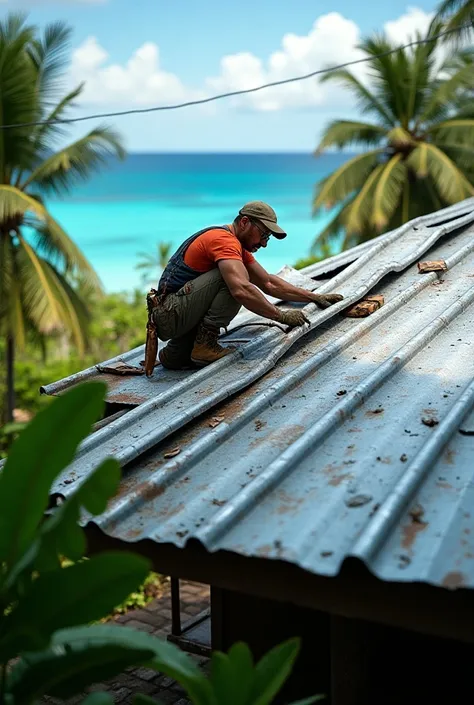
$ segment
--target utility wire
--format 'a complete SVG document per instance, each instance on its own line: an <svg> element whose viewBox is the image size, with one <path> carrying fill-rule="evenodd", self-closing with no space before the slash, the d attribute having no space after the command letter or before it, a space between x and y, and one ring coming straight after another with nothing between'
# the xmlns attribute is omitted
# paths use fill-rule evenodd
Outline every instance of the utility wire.
<svg viewBox="0 0 474 705"><path fill-rule="evenodd" d="M268 83L252 88L228 92L209 97L181 103L147 108L141 108L105 113L93 114L74 118L20 123L5 125L0 125L0 130L15 128L46 125L73 123L94 119L114 117L163 111L170 111L213 102L221 99L253 93L269 88L306 80L315 76L333 72L352 66L388 56L401 50L428 43L455 32L460 32L465 29L473 29L473 24L466 24L458 28L448 29L430 37L422 39L414 40L408 43L386 51L376 55L355 60L318 70L299 76Z"/></svg>

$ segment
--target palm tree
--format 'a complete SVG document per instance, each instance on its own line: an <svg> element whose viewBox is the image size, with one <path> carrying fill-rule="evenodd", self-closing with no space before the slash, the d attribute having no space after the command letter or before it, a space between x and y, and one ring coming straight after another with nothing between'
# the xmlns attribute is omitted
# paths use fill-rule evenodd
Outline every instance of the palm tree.
<svg viewBox="0 0 474 705"><path fill-rule="evenodd" d="M395 48L384 36L376 36L363 42L361 47L369 59L369 87L347 69L326 73L323 80L340 82L355 94L361 111L373 118L372 122L337 120L327 125L317 150L317 154L331 147L346 148L355 146L363 150L318 184L313 206L316 214L323 208L338 207L335 216L314 243L313 249L343 233L342 250L398 226L417 216L437 210L474 194L474 104L460 101L462 90L474 87L474 71L472 62L456 62L452 55L439 67L438 39L387 55L388 51ZM428 30L427 39L439 33L442 26L437 19Z"/></svg>
<svg viewBox="0 0 474 705"><path fill-rule="evenodd" d="M64 120L82 90L82 85L65 95L61 93L61 79L66 67L66 55L70 31L63 23L50 24L41 36L35 26L27 25L24 15L10 14L0 25L0 125L14 126L0 129L0 331L6 342L7 402L6 420L11 421L14 407L13 363L15 346L23 347L28 333L40 338L65 329L70 332L79 351L83 352L88 311L72 284L75 277L82 277L90 287L100 291L100 282L87 259L45 207L44 198L51 193L61 194L68 191L78 180L86 178L111 155L122 157L123 151L118 135L106 126L98 127L67 146L57 149L57 140L64 137L64 126L51 121Z"/></svg>
<svg viewBox="0 0 474 705"><path fill-rule="evenodd" d="M459 30L459 37L466 37L474 26L474 0L443 0L438 9L438 17L446 20L446 30ZM447 40L454 40L456 35L447 35Z"/></svg>
<svg viewBox="0 0 474 705"><path fill-rule="evenodd" d="M146 252L139 252L138 255L140 259L134 268L142 272L142 283L146 286L158 279L160 272L163 271L166 266L169 259L172 243L158 242L156 253Z"/></svg>

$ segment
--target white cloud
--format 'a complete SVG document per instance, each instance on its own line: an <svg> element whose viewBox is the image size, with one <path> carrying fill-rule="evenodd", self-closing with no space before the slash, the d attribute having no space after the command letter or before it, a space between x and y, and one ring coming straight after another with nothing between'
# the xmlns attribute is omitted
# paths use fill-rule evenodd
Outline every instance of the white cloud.
<svg viewBox="0 0 474 705"><path fill-rule="evenodd" d="M356 48L362 37L358 25L334 11L317 19L307 35L288 34L283 37L280 49L263 61L251 53L242 53L225 56L221 61L219 76L208 79L207 86L216 92L240 90L309 73L332 65L336 65L359 59L364 55ZM264 90L234 100L234 104L256 110L267 111L289 108L300 108L322 106L334 107L347 103L348 93L333 83L321 84L316 77L299 82ZM384 29L392 41L402 45L413 38L416 31L425 31L433 15L416 8L409 8L406 14L393 21L385 23ZM366 74L366 65L360 64L350 69L362 80Z"/></svg>
<svg viewBox="0 0 474 705"><path fill-rule="evenodd" d="M207 84L214 92L240 90L309 73L315 70L331 65L340 64L360 57L361 53L355 47L360 40L360 29L353 21L345 19L341 14L334 12L317 18L309 34L301 36L291 33L284 35L280 48L263 61L250 53L243 53L226 56L221 60L220 73L218 77L208 79ZM273 110L291 107L307 107L321 105L327 101L329 93L334 89L320 83L316 77L304 81L264 90L239 99L236 103L260 110Z"/></svg>
<svg viewBox="0 0 474 705"><path fill-rule="evenodd" d="M318 17L307 35L287 34L283 36L280 48L263 60L248 51L225 56L221 59L219 75L205 79L203 90L193 89L185 85L177 75L163 69L158 45L153 42L146 42L136 50L124 65L111 63L109 55L95 37L90 37L73 52L70 76L74 82L85 81L84 102L97 105L141 107L186 101L221 93L252 88L264 84L310 73L316 70L362 58L363 54L357 47L362 38L359 26L336 11ZM333 83L321 83L315 78L263 90L245 96L227 99L226 103L252 111L273 111L285 109L311 109L319 106L331 109L347 105L350 98L347 91ZM425 31L433 15L411 6L404 15L385 24L383 29L394 43L401 44L413 39L416 31ZM359 64L352 69L363 81L366 76L367 65ZM216 102L204 110L211 111L218 107ZM82 0L92 2L101 0Z"/></svg>
<svg viewBox="0 0 474 705"><path fill-rule="evenodd" d="M159 48L154 42L147 42L137 49L125 65L108 63L109 56L105 49L100 45L95 37L90 37L72 53L71 78L74 83L86 81L83 97L84 102L96 104L143 106L180 102L202 96L201 92L188 89L175 74L166 71L161 67Z"/></svg>
<svg viewBox="0 0 474 705"><path fill-rule="evenodd" d="M417 32L423 35L428 28L430 23L434 16L434 13L427 13L420 9L410 6L405 14L395 20L386 22L384 26L384 30L388 38L394 43L401 44L414 40Z"/></svg>

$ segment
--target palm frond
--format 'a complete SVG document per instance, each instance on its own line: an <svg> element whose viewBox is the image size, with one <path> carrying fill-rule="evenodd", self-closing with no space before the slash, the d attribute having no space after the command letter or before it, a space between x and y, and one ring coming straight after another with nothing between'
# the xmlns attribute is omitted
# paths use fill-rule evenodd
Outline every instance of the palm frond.
<svg viewBox="0 0 474 705"><path fill-rule="evenodd" d="M380 174L376 187L374 191L372 223L380 233L390 220L400 203L400 199L407 176L407 168L401 153L397 153L389 160Z"/></svg>
<svg viewBox="0 0 474 705"><path fill-rule="evenodd" d="M15 187L0 185L0 224L20 218L19 226L30 212L36 217L31 223L38 230L38 242L44 253L53 259L58 258L62 259L62 263L65 270L76 270L82 273L94 287L100 291L101 286L97 276L87 259L59 224L36 199Z"/></svg>
<svg viewBox="0 0 474 705"><path fill-rule="evenodd" d="M469 36L471 30L464 27L470 25L472 30L474 23L474 0L444 0L438 10L439 17L447 19L446 29L451 30L459 30L450 34L446 35L445 41L457 44L464 39Z"/></svg>
<svg viewBox="0 0 474 705"><path fill-rule="evenodd" d="M20 186L23 190L33 183L43 191L47 192L52 191L58 193L68 192L78 181L89 178L92 172L112 157L124 158L125 154L120 138L116 132L109 127L103 126L92 130L82 138L49 157L43 163L36 167Z"/></svg>
<svg viewBox="0 0 474 705"><path fill-rule="evenodd" d="M470 145L474 143L474 119L458 119L454 118L437 124L430 127L427 131L436 144L440 142L446 142L463 145L463 144Z"/></svg>
<svg viewBox="0 0 474 705"><path fill-rule="evenodd" d="M41 204L29 195L24 193L15 187L7 185L0 185L0 224L5 222L18 216L24 216L27 212L31 212L41 219L45 219L45 209Z"/></svg>
<svg viewBox="0 0 474 705"><path fill-rule="evenodd" d="M431 94L429 100L418 120L419 125L439 118L439 108L448 106L454 102L459 94L469 89L474 90L474 64L472 63L460 67L450 76L447 79L439 81L436 88Z"/></svg>
<svg viewBox="0 0 474 705"><path fill-rule="evenodd" d="M324 228L315 238L311 246L310 253L313 254L318 254L322 250L329 248L333 239L338 238L344 233L344 212L350 203L350 199L334 216Z"/></svg>
<svg viewBox="0 0 474 705"><path fill-rule="evenodd" d="M406 52L400 50L388 55L383 55L396 48L383 36L375 35L363 41L361 47L370 59L369 64L372 69L371 79L376 89L374 93L379 103L384 106L385 112L389 115L391 124L396 124L400 121L405 130L408 126L406 121L407 117L406 103L409 72Z"/></svg>
<svg viewBox="0 0 474 705"><path fill-rule="evenodd" d="M99 278L92 266L80 249L57 222L47 213L44 223L32 221L31 226L35 230L37 250L43 255L55 266L60 266L66 272L76 277L80 277L84 285L97 294L102 294L102 286Z"/></svg>
<svg viewBox="0 0 474 705"><path fill-rule="evenodd" d="M28 53L36 71L36 87L40 108L46 107L48 101L54 97L58 89L58 78L65 73L67 66L67 52L69 48L69 41L71 34L71 29L67 27L65 23L59 21L47 25L42 37L34 39L28 46Z"/></svg>
<svg viewBox="0 0 474 705"><path fill-rule="evenodd" d="M25 291L25 304L36 320L38 329L47 334L60 327L62 317L61 307L43 259L39 257L22 236L20 236L21 252L18 256L18 260L22 263L23 268L28 271L29 279L35 286L27 286L23 280Z"/></svg>
<svg viewBox="0 0 474 705"><path fill-rule="evenodd" d="M408 166L422 179L425 173L427 179L431 179L437 191L443 200L448 204L452 204L461 201L470 196L474 195L474 188L453 161L443 151L433 144L425 143L412 152L407 161Z"/></svg>
<svg viewBox="0 0 474 705"><path fill-rule="evenodd" d="M324 131L320 142L315 153L320 153L329 147L336 146L340 148L346 147L353 144L369 146L378 145L384 137L386 133L386 129L380 126L356 121L338 120L334 120L328 124Z"/></svg>
<svg viewBox="0 0 474 705"><path fill-rule="evenodd" d="M358 235L370 224L373 208L373 197L378 180L386 164L378 164L366 180L364 184L350 206L347 210L347 215L345 219L345 228L347 235Z"/></svg>
<svg viewBox="0 0 474 705"><path fill-rule="evenodd" d="M47 150L52 148L52 140L56 137L64 134L64 126L59 122L55 122L64 119L67 110L73 107L76 99L81 93L85 83L81 84L62 98L59 102L49 113L44 116L44 123L35 128L32 135L32 139L36 156ZM20 184L21 174L16 182Z"/></svg>
<svg viewBox="0 0 474 705"><path fill-rule="evenodd" d="M20 14L10 14L0 25L0 124L7 125L19 124L32 121L36 115L36 101L33 88L35 77L33 67L27 56L26 50L34 35L34 27L25 24L25 17ZM12 170L29 162L31 155L27 128L11 128L0 130L0 183L9 183Z"/></svg>
<svg viewBox="0 0 474 705"><path fill-rule="evenodd" d="M330 175L321 181L317 188L317 193L314 199L313 206L315 211L323 207L329 208L351 196L353 192L361 189L366 179L377 164L383 152L381 148L369 152L358 155L349 160Z"/></svg>
<svg viewBox="0 0 474 705"><path fill-rule="evenodd" d="M82 356L85 350L87 338L88 326L90 320L90 316L87 308L83 300L81 299L70 285L65 277L48 262L44 262L46 271L48 271L52 288L58 300L62 305L63 317L62 315L63 329L71 334L76 346L78 354Z"/></svg>
<svg viewBox="0 0 474 705"><path fill-rule="evenodd" d="M321 75L320 82L334 81L339 83L350 90L356 98L358 110L365 114L373 114L380 120L382 125L387 126L392 125L393 121L392 117L383 104L368 88L347 69L341 69Z"/></svg>

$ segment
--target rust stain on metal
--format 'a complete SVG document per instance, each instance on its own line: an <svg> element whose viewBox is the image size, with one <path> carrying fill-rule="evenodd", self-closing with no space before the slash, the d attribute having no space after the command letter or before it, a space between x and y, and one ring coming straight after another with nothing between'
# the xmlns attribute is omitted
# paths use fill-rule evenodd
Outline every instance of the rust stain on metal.
<svg viewBox="0 0 474 705"><path fill-rule="evenodd" d="M261 556L266 557L270 555L270 554L273 550L273 546L271 544L268 544L264 545L260 546L262 547L257 548L256 553Z"/></svg>
<svg viewBox="0 0 474 705"><path fill-rule="evenodd" d="M454 460L456 453L456 451L448 446L445 451L443 455L443 461L447 464L453 465L454 464Z"/></svg>
<svg viewBox="0 0 474 705"><path fill-rule="evenodd" d="M353 427L348 429L348 432L353 433L361 433L362 431L363 430L357 427Z"/></svg>
<svg viewBox="0 0 474 705"><path fill-rule="evenodd" d="M453 489L453 487L450 483L446 482L439 482L439 480L436 484L436 486L441 488L444 489Z"/></svg>
<svg viewBox="0 0 474 705"><path fill-rule="evenodd" d="M135 528L128 530L126 533L126 538L128 539L132 539L136 538L142 534L142 530L140 529Z"/></svg>
<svg viewBox="0 0 474 705"><path fill-rule="evenodd" d="M137 493L144 499L148 501L153 500L162 495L165 491L165 487L162 485L158 485L158 486L146 483L145 483L137 488Z"/></svg>
<svg viewBox="0 0 474 705"><path fill-rule="evenodd" d="M378 415L384 413L384 409L381 407L380 407L373 410L369 410L364 414L368 417L370 417Z"/></svg>
<svg viewBox="0 0 474 705"><path fill-rule="evenodd" d="M213 498L212 503L213 505L218 506L222 506L226 504L227 500L220 500L216 498Z"/></svg>
<svg viewBox="0 0 474 705"><path fill-rule="evenodd" d="M278 498L281 503L278 507L276 511L277 514L282 514L296 512L305 499L299 498L294 497L283 490L279 490L277 494Z"/></svg>
<svg viewBox="0 0 474 705"><path fill-rule="evenodd" d="M442 586L450 589L454 589L463 587L466 583L465 576L460 572L455 571L453 572L447 573L442 582Z"/></svg>
<svg viewBox="0 0 474 705"><path fill-rule="evenodd" d="M285 449L289 445L296 440L305 432L306 428L302 425L295 424L293 425L285 426L273 431L267 435L263 435L256 439L250 444L250 448L254 448L263 443L268 443L281 449Z"/></svg>
<svg viewBox="0 0 474 705"><path fill-rule="evenodd" d="M341 464L330 463L324 467L322 471L326 474L332 475L332 473L339 471L345 468L343 463Z"/></svg>
<svg viewBox="0 0 474 705"><path fill-rule="evenodd" d="M417 504L409 512L410 522L402 528L402 547L406 549L411 549L419 533L425 530L429 523L423 520L424 510L421 505Z"/></svg>
<svg viewBox="0 0 474 705"><path fill-rule="evenodd" d="M267 422L263 422L259 419L258 419L256 420L255 421L255 429L257 432L262 430L267 424Z"/></svg>
<svg viewBox="0 0 474 705"><path fill-rule="evenodd" d="M124 392L116 394L115 393L108 396L108 401L121 404L134 405L134 406L142 404L146 399L136 394Z"/></svg>
<svg viewBox="0 0 474 705"><path fill-rule="evenodd" d="M185 503L180 503L175 506L170 506L162 509L158 514L161 518L169 518L178 514L185 509Z"/></svg>
<svg viewBox="0 0 474 705"><path fill-rule="evenodd" d="M329 485L334 486L338 486L343 482L346 480L352 479L353 475L350 473L345 473L343 474L337 475L332 478L329 482Z"/></svg>

